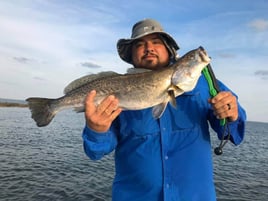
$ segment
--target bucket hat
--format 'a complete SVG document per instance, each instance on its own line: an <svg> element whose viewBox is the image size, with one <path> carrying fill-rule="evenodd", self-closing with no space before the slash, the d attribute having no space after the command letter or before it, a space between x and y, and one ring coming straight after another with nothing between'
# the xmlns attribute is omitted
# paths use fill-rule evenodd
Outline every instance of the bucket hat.
<svg viewBox="0 0 268 201"><path fill-rule="evenodd" d="M133 42L138 39L150 34L157 33L159 34L170 54L171 58L172 59L176 59L177 55L176 51L180 48L179 47L174 39L169 34L165 32L160 23L155 20L151 19L146 19L141 21L140 21L135 24L134 25L132 29L132 34L130 39L119 39L117 43L117 50L120 57L120 58L128 63L132 64L131 51Z"/></svg>

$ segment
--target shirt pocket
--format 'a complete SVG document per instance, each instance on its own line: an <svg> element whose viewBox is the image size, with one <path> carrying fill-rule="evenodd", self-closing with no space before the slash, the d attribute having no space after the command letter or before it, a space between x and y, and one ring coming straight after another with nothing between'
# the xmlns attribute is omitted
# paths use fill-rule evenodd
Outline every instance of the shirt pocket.
<svg viewBox="0 0 268 201"><path fill-rule="evenodd" d="M188 128L172 131L170 136L171 136L170 144L170 148L171 150L173 149L179 151L188 147L197 141L200 136L200 130L197 128L199 127L191 127L193 128Z"/></svg>
<svg viewBox="0 0 268 201"><path fill-rule="evenodd" d="M171 130L175 132L177 131L181 131L186 130L184 131L189 131L193 129L197 126L201 124L203 118L206 118L203 110L202 109L201 99L200 94L199 92L188 92L176 98L177 108L172 108L174 107L169 106L170 118L170 122Z"/></svg>
<svg viewBox="0 0 268 201"><path fill-rule="evenodd" d="M169 125L171 129L170 134L170 140L171 150L173 146L177 150L181 150L189 146L195 142L200 136L200 126L204 121L205 115L203 111L202 112L202 107L200 93L192 91L194 92L189 92L182 95L176 98L177 105L176 109L169 107L170 116Z"/></svg>
<svg viewBox="0 0 268 201"><path fill-rule="evenodd" d="M159 124L157 120L152 117L152 110L150 107L149 109L134 111L126 111L120 115L122 119L120 126L120 133L118 137L119 141L117 153L126 152L131 152L133 153L127 156L130 158L134 157L137 160L139 160L135 157L143 158L147 156L153 156L160 155L160 145L159 147L160 139L160 133Z"/></svg>
<svg viewBox="0 0 268 201"><path fill-rule="evenodd" d="M128 138L140 138L141 140L145 140L150 136L159 135L159 125L157 121L153 118L152 113L152 107L147 109L135 111L127 111L123 112L120 116L121 120L120 131L120 137L121 139Z"/></svg>

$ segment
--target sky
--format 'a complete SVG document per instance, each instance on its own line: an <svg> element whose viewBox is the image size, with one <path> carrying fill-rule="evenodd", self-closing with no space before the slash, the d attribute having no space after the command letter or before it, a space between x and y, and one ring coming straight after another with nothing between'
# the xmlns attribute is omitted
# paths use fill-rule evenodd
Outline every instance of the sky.
<svg viewBox="0 0 268 201"><path fill-rule="evenodd" d="M132 25L141 19L152 18L160 22L168 33L172 35L180 47L179 56L202 45L212 59L211 64L218 79L222 81L238 95L238 100L247 113L248 120L255 121L268 122L268 4L268 0L190 0L142 0L129 1L119 0L78 0L74 1L68 0L9 0L0 2L0 98L17 99L24 99L34 96L53 98L62 97L64 87L73 80L90 73L95 73L103 71L114 71L120 73L125 73L127 68L132 67L120 59L116 50L116 44L119 38L130 38Z"/></svg>

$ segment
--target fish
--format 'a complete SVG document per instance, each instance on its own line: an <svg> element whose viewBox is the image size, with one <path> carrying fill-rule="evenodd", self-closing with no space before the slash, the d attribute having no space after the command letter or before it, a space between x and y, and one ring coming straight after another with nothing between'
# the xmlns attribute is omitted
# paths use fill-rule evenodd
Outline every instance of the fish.
<svg viewBox="0 0 268 201"><path fill-rule="evenodd" d="M169 102L175 109L177 107L175 98L184 93L193 90L197 83L203 69L205 67L210 63L210 58L204 48L201 46L188 52L171 65L157 70L139 70L129 73L121 74L111 71L88 75L84 76L73 81L65 87L63 96L53 99L54 98L31 97L27 98L28 105L31 112L31 116L39 127L47 126L59 111L69 108L74 108L75 111L80 112L85 112L84 103L85 99L88 93L93 90L97 92L94 101L96 105L100 104L103 99L110 95L114 95L119 100L118 107L122 108L122 110L138 110L152 107L152 116L156 119L160 118Z"/></svg>

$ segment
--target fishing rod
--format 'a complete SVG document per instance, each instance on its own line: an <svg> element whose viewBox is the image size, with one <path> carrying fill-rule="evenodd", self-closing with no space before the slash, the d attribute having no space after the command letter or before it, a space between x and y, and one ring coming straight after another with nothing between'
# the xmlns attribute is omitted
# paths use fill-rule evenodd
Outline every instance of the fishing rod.
<svg viewBox="0 0 268 201"><path fill-rule="evenodd" d="M209 92L211 96L211 97L215 97L220 91L220 89L218 85L217 80L210 64L208 64L202 71L202 72L206 79L208 83L209 88ZM224 126L223 132L221 140L220 145L214 149L214 153L217 155L221 155L223 152L223 148L228 141L229 141L231 133L230 135L230 132L229 123L227 119L225 117L224 119L220 119L220 125L223 126ZM225 141L225 134L227 131L227 138Z"/></svg>

